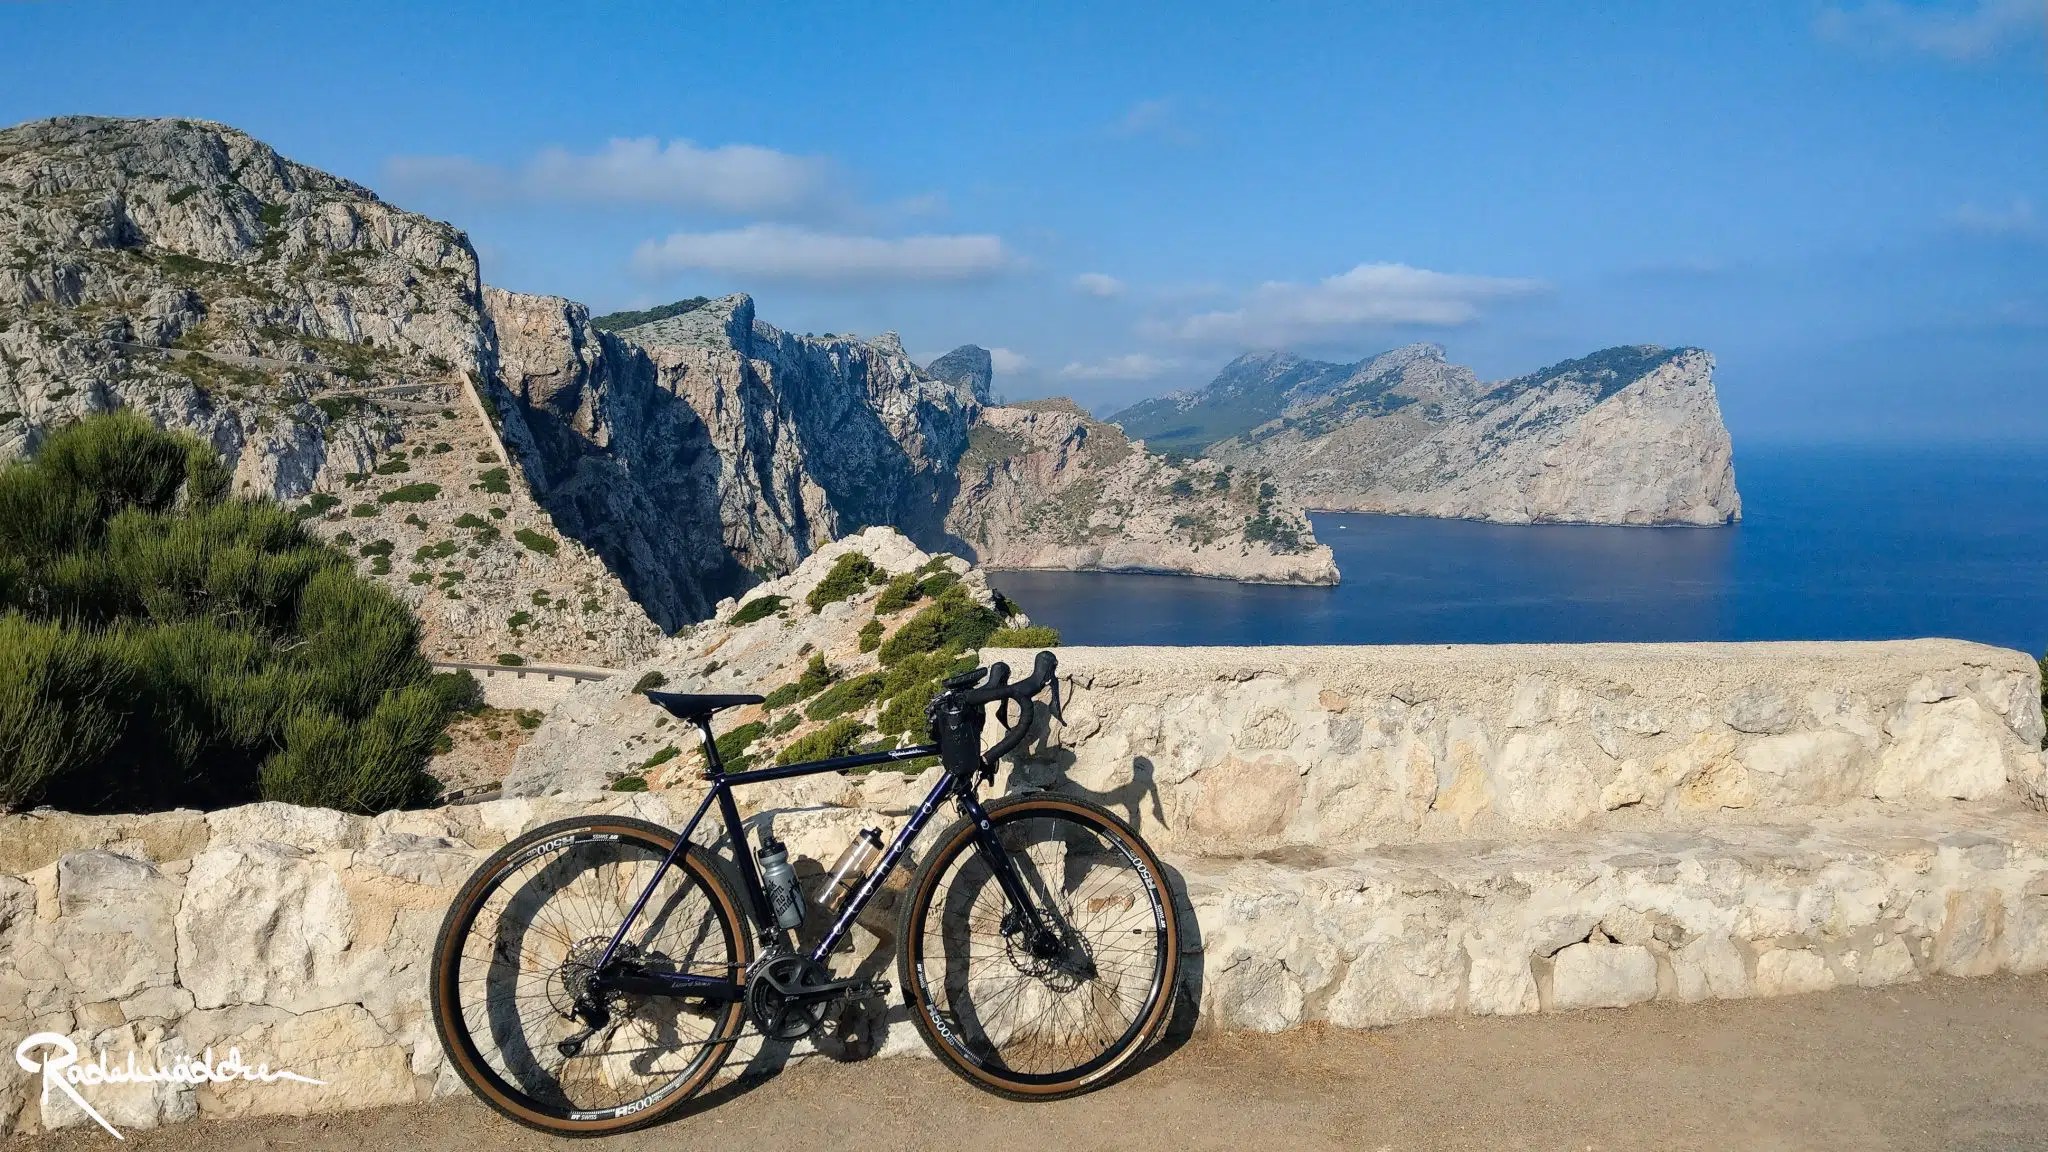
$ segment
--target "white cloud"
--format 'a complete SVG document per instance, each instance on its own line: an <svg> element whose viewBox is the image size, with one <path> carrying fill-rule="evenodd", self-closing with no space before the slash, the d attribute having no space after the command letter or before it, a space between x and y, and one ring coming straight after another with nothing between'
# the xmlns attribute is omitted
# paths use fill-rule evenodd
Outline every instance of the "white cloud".
<svg viewBox="0 0 2048 1152"><path fill-rule="evenodd" d="M758 224L721 231L675 233L660 241L644 242L635 253L635 266L652 274L694 269L753 277L824 281L933 281L983 278L1003 272L1016 262L999 237L986 234L928 234L889 238L824 232L786 225Z"/></svg>
<svg viewBox="0 0 2048 1152"><path fill-rule="evenodd" d="M1009 374L1020 372L1028 368L1031 362L1029 358L1018 352L1002 347L993 347L988 349L993 370L998 373Z"/></svg>
<svg viewBox="0 0 2048 1152"><path fill-rule="evenodd" d="M1964 205L1951 214L1950 222L1957 230L1983 236L2027 240L2048 239L2048 223L2037 214L2031 202L2023 198L2017 198L2006 209L1988 208L1972 203Z"/></svg>
<svg viewBox="0 0 2048 1152"><path fill-rule="evenodd" d="M2039 0L1980 0L1959 4L1911 5L1895 0L1867 0L1853 9L1834 4L1822 10L1814 26L1825 39L1882 52L1917 51L1959 62L1984 58L2009 45L2039 33L2047 7Z"/></svg>
<svg viewBox="0 0 2048 1152"><path fill-rule="evenodd" d="M1364 264L1312 284L1273 281L1258 286L1238 308L1201 313L1179 321L1148 325L1148 331L1184 340L1225 343L1282 345L1305 338L1339 335L1359 330L1397 325L1454 326L1477 320L1481 303L1538 294L1546 287L1540 280L1449 274L1393 263Z"/></svg>
<svg viewBox="0 0 2048 1152"><path fill-rule="evenodd" d="M1110 136L1127 139L1147 135L1160 137L1176 143L1186 144L1194 142L1195 136L1179 122L1177 101L1170 97L1139 100L1108 126Z"/></svg>
<svg viewBox="0 0 2048 1152"><path fill-rule="evenodd" d="M480 198L522 198L545 201L651 205L734 214L785 218L818 214L835 208L838 198L832 165L822 158L795 155L745 143L702 148L688 140L614 139L594 153L576 153L559 147L545 149L511 171L461 156L396 157L387 162L387 173L395 183L440 186Z"/></svg>
<svg viewBox="0 0 2048 1152"><path fill-rule="evenodd" d="M1126 285L1115 277L1102 273L1089 272L1075 277L1073 283L1076 290L1088 295L1105 298L1110 298L1122 295L1126 289Z"/></svg>
<svg viewBox="0 0 2048 1152"><path fill-rule="evenodd" d="M1136 381L1151 380L1178 366L1178 361L1165 359L1142 353L1134 353L1109 357L1093 362L1070 362L1061 369L1059 375L1066 379Z"/></svg>

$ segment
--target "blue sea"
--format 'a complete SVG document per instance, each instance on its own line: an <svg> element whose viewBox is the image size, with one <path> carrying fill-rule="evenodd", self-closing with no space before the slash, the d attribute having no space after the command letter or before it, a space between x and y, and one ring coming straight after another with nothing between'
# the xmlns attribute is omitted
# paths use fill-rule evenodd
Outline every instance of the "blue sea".
<svg viewBox="0 0 2048 1152"><path fill-rule="evenodd" d="M1737 450L1737 479L1744 502L1744 521L1724 529L1524 526L1353 514L1317 514L1314 530L1333 550L1343 581L1335 588L1271 587L1189 577L1089 573L997 572L993 582L1038 622L1058 627L1069 645L1171 644L1456 643L1833 639L1957 637L2040 653L2048 643L2048 446L1936 448L1771 446Z"/></svg>

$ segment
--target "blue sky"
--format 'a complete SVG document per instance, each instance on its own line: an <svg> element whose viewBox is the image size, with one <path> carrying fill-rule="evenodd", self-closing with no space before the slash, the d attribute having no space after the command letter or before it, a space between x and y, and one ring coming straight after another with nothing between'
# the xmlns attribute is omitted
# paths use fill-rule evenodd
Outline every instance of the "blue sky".
<svg viewBox="0 0 2048 1152"><path fill-rule="evenodd" d="M1202 380L1244 348L1275 345L1346 360L1414 339L1435 340L1491 378L1617 343L1699 344L1718 354L1723 405L1738 439L1959 439L2048 437L2048 62L2041 0L1344 4L722 5L542 5L501 0L489 5L0 3L0 122L71 112L204 117L234 123L293 156L468 229L492 283L571 296L601 310L746 289L769 320L794 331L898 332L921 358L969 341L1000 349L998 390L1013 397L1065 392L1100 410Z"/></svg>

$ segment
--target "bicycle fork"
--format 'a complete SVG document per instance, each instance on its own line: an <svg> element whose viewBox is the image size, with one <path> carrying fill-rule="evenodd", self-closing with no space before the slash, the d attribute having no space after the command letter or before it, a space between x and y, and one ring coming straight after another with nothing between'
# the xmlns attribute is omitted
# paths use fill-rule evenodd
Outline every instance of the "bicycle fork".
<svg viewBox="0 0 2048 1152"><path fill-rule="evenodd" d="M1050 907L1042 909L1017 868L1014 859L996 834L986 811L968 783L958 784L957 803L964 817L971 822L978 855L993 874L1012 908L1004 923L1006 932L1013 922L1022 932L1032 954L1040 960L1058 959L1067 949L1067 938L1049 922Z"/></svg>

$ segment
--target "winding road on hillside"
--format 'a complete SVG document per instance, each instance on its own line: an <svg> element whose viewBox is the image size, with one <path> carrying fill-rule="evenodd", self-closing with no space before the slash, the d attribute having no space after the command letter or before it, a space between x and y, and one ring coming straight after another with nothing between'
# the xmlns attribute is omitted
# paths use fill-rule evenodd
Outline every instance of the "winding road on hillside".
<svg viewBox="0 0 2048 1152"><path fill-rule="evenodd" d="M1128 1149L1143 1152L1374 1149L2040 1149L2048 1139L2048 975L1958 980L1791 997L1507 1018L1433 1019L1367 1032L1314 1029L1276 1036L1200 1036L1165 1053L1136 1076L1088 1097L1046 1105L1014 1104L977 1092L927 1060L805 1064L770 1079L727 1086L711 1094L692 1115L641 1133L590 1143L557 1140L514 1126L469 1100L300 1119L221 1120L124 1133L137 1152L202 1148L233 1152L354 1152L358 1149L467 1152L477 1149L602 1149L611 1152L723 1149L894 1152L905 1149L1043 1150ZM88 1127L0 1143L5 1152L77 1152L114 1146L104 1132Z"/></svg>

